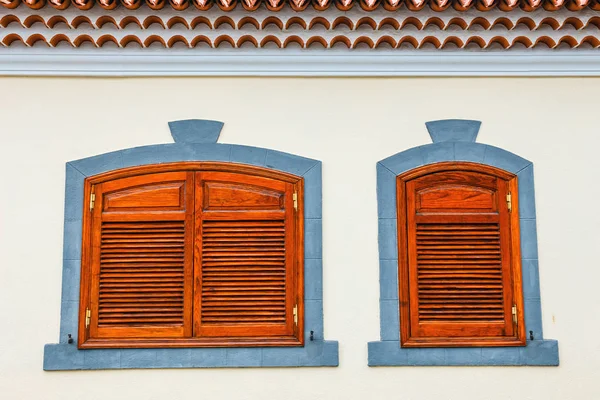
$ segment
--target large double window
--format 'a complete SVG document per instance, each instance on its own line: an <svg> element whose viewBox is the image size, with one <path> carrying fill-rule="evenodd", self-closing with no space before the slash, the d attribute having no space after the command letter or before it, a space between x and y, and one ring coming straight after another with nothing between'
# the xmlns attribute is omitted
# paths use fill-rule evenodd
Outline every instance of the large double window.
<svg viewBox="0 0 600 400"><path fill-rule="evenodd" d="M297 346L303 343L303 179L293 175L261 168L232 164L194 162L143 166L111 172L86 179L80 305L79 348L262 346Z"/></svg>

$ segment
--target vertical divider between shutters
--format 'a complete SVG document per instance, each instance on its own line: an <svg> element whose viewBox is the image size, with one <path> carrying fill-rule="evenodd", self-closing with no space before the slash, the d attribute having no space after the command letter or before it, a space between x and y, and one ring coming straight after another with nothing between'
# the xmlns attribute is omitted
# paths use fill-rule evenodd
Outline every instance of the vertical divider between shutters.
<svg viewBox="0 0 600 400"><path fill-rule="evenodd" d="M185 266L184 289L184 337L193 337L193 320L194 300L193 296L194 268L195 221L195 175L193 171L186 172L185 205Z"/></svg>
<svg viewBox="0 0 600 400"><path fill-rule="evenodd" d="M202 172L194 172L194 184L193 188L194 194L194 212L193 229L194 233L193 248L193 311L192 315L193 335L196 338L199 334L199 324L201 312L202 278L201 270L202 260L202 226L201 217L203 200L202 191Z"/></svg>

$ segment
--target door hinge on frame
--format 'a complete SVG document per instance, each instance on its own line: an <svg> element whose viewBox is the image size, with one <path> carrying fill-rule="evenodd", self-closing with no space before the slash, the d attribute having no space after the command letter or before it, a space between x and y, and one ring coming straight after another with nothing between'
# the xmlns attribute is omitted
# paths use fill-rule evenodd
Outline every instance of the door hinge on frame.
<svg viewBox="0 0 600 400"><path fill-rule="evenodd" d="M516 324L517 324L517 309L516 305L513 305L512 308L512 313L513 323Z"/></svg>
<svg viewBox="0 0 600 400"><path fill-rule="evenodd" d="M94 191L94 186L91 187L90 202L90 211L93 211L95 204L95 196L96 198Z"/></svg>
<svg viewBox="0 0 600 400"><path fill-rule="evenodd" d="M298 196L297 192L294 192L293 195L293 205L295 210L297 211L298 209Z"/></svg>
<svg viewBox="0 0 600 400"><path fill-rule="evenodd" d="M91 310L88 308L86 308L85 319L85 327L86 329L90 327L89 326L91 321Z"/></svg>
<svg viewBox="0 0 600 400"><path fill-rule="evenodd" d="M508 211L511 212L512 210L512 196L510 192L506 195L506 196Z"/></svg>
<svg viewBox="0 0 600 400"><path fill-rule="evenodd" d="M298 324L298 307L296 304L293 309L294 324L297 326Z"/></svg>

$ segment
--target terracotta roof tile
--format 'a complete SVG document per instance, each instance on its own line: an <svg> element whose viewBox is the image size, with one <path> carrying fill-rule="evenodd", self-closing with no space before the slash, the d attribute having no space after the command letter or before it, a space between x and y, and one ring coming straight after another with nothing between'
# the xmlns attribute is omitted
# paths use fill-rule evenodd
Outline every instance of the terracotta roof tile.
<svg viewBox="0 0 600 400"><path fill-rule="evenodd" d="M201 27L212 30L217 30L226 26L235 30L242 30L252 28L256 30L263 30L269 27L283 31L296 29L309 30L320 28L331 31L346 29L353 31L364 28L376 31L388 28L394 30L412 29L422 31L434 27L442 31L457 29L465 31L476 29L488 31L501 27L505 30L510 31L522 28L531 31L535 31L546 28L555 31L569 28L578 31L589 28L596 30L590 33L600 33L600 15L587 14L574 16L569 14L555 15L516 15L509 18L501 13L487 14L485 18L480 15L440 16L425 15L421 17L407 15L388 17L384 12L377 15L357 17L335 14L316 14L303 17L295 16L281 16L269 14L205 15L197 15L192 13L182 14L138 15L116 14L108 15L100 13L83 15L77 14L65 15L49 14L45 15L33 14L23 17L13 13L0 15L0 27L6 28L13 23L23 28L31 28L37 23L49 29L57 28L60 23L69 29L76 30L85 23L94 30L111 27L118 29L134 26L140 29L150 29L153 25L162 29L170 29L179 23L181 28L191 30Z"/></svg>
<svg viewBox="0 0 600 400"><path fill-rule="evenodd" d="M458 11L465 11L471 9L486 11L497 8L503 11L511 11L519 8L528 12L540 9L554 11L565 8L571 11L576 11L589 8L600 12L600 0L451 0L167 0L42 0L0 0L0 5L10 9L14 8L21 4L32 9L36 10L46 6L61 10L72 6L82 10L88 10L95 6L109 11L119 7L132 10L145 6L153 10L157 10L167 7L180 11L192 6L200 10L206 11L215 6L224 11L230 11L238 8L242 8L248 11L253 11L262 6L271 11L279 11L287 7L295 11L302 11L310 7L319 11L334 7L344 11L357 7L368 12L381 8L391 11L405 8L411 11L418 11L426 8L439 12L452 8Z"/></svg>
<svg viewBox="0 0 600 400"><path fill-rule="evenodd" d="M106 48L113 47L203 47L219 48L232 47L323 48L471 49L555 48L597 48L600 44L600 14L590 10L571 12L566 7L554 12L540 8L532 13L519 8L507 13L498 8L482 11L473 8L467 11L459 11L450 7L450 0L435 0L438 7L447 7L443 13L427 7L417 12L406 10L389 11L382 7L366 13L361 7L345 11L332 7L319 11L308 7L309 3L303 3L306 12L298 13L291 10L271 11L264 8L264 2L256 11L248 12L243 6L227 11L217 7L201 13L194 6L180 12L170 7L154 10L145 4L134 10L123 9L107 10L102 7L94 7L83 11L76 7L58 10L51 7L0 9L0 47L23 46L62 46ZM177 3L173 0L152 0L155 8ZM115 6L114 0L101 0ZM142 0L127 0L133 4ZM240 0L248 5L250 0ZM464 7L467 0L460 0Z"/></svg>
<svg viewBox="0 0 600 400"><path fill-rule="evenodd" d="M182 35L174 35L170 37L151 35L126 35L122 36L106 34L95 38L89 35L82 35L68 36L64 34L58 34L49 37L38 34L23 37L17 34L13 33L3 37L0 43L4 46L8 47L18 43L31 47L42 42L49 47L56 47L61 44L65 43L73 47L80 47L87 43L94 47L102 48L110 44L117 48L132 47L146 48L155 45L166 48L172 48L178 45L191 48L204 44L212 48L219 48L226 44L229 48L238 48L248 44L257 48L267 47L273 45L279 48L295 47L306 48L316 47L329 48L340 45L344 47L353 49L363 46L370 48L399 48L405 46L416 49L429 48L439 49L472 47L482 49L498 47L509 49L516 46L523 48L543 47L552 49L564 44L569 48L600 48L600 40L594 36L587 36L579 39L569 35L554 38L544 35L533 37L519 36L511 39L500 36L486 38L476 35L471 36L464 40L456 36L448 36L442 40L438 37L432 36L418 37L407 35L396 39L386 34L376 38L365 36L359 36L352 39L346 36L338 36L331 38L326 38L322 36L311 36L304 39L295 35L280 37L273 35L267 35L263 37L246 35L240 36L220 35L211 39L204 35L197 35L188 38Z"/></svg>
<svg viewBox="0 0 600 400"><path fill-rule="evenodd" d="M314 47L381 48L466 48L483 49L496 48L509 49L514 47L527 48L539 47L596 48L600 45L600 15L544 15L507 17L500 13L491 13L487 19L476 14L461 16L425 15L421 18L413 16L390 18L387 13L377 13L370 16L355 17L336 13L321 13L305 18L270 14L252 15L241 13L201 16L190 13L161 15L134 15L90 13L86 15L30 15L24 18L14 14L0 16L0 33L0 45L6 47L21 44L27 46L46 45L52 47L61 45L103 47L109 46L124 47L193 47L203 45L214 48L226 46L236 48L244 46L285 48L293 46L304 48Z"/></svg>

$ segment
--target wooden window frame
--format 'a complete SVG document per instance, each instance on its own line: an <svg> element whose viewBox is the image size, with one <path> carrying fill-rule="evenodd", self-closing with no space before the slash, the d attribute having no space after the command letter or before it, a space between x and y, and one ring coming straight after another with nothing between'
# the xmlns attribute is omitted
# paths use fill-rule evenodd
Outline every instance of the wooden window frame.
<svg viewBox="0 0 600 400"><path fill-rule="evenodd" d="M265 168L234 163L214 162L177 162L172 163L143 165L111 171L86 178L84 182L84 214L83 218L81 276L78 333L78 349L123 348L183 348L206 347L263 347L304 346L304 183L304 179L295 175ZM295 243L294 272L296 279L292 286L297 300L297 323L293 335L252 337L209 337L161 338L124 338L112 339L91 338L86 325L86 310L90 302L91 278L91 255L92 213L88 212L93 186L113 180L149 174L168 172L227 172L273 179L292 184L297 194L297 209L294 214L295 230L293 239ZM197 229L193 229L195 236Z"/></svg>
<svg viewBox="0 0 600 400"><path fill-rule="evenodd" d="M442 162L419 167L396 176L397 188L397 223L398 245L398 284L400 331L400 343L402 347L483 347L526 346L526 333L524 317L524 304L522 288L521 256L520 245L518 201L518 179L516 175L498 168L482 164L467 162ZM513 301L517 308L517 326L514 330L514 336L490 337L416 337L412 335L411 324L411 299L409 283L408 234L407 207L407 193L406 186L407 182L426 175L444 171L454 171L475 172L493 176L505 180L512 197L512 210L509 214L510 244L510 269L512 277L512 287Z"/></svg>

